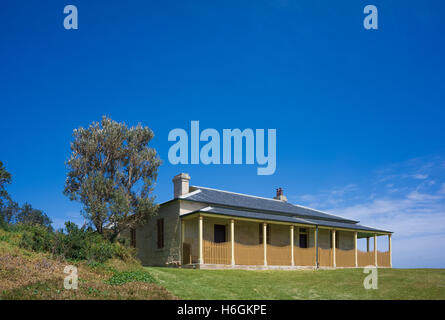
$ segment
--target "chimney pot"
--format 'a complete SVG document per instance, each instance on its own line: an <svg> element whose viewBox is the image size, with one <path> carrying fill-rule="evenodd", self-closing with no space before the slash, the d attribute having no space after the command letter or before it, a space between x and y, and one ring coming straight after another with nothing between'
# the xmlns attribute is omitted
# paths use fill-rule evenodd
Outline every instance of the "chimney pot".
<svg viewBox="0 0 445 320"><path fill-rule="evenodd" d="M275 195L274 199L283 201L287 202L287 198L283 195L283 191L281 187L280 186L277 190L276 188L276 197Z"/></svg>

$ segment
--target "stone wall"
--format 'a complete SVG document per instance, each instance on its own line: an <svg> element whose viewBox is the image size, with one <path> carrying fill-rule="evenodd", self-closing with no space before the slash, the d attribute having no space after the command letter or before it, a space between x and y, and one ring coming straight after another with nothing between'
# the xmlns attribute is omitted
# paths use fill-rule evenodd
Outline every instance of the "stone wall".
<svg viewBox="0 0 445 320"><path fill-rule="evenodd" d="M158 266L164 266L171 264L179 263L181 256L181 225L179 215L179 201L173 201L161 206L157 215L151 218L144 226L137 228L136 233L136 240L137 256L143 265ZM157 219L164 219L164 248L157 248Z"/></svg>

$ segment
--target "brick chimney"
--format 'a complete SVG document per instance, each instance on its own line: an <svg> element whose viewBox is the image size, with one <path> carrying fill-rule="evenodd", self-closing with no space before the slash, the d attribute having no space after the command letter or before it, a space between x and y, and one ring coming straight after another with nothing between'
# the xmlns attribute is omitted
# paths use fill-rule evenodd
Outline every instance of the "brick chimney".
<svg viewBox="0 0 445 320"><path fill-rule="evenodd" d="M283 195L283 191L281 187L277 189L276 190L276 197L275 195L274 199L283 201L287 202L287 200L286 196Z"/></svg>
<svg viewBox="0 0 445 320"><path fill-rule="evenodd" d="M173 177L174 193L174 198L177 198L182 195L189 193L189 184L190 176L186 173L181 173Z"/></svg>

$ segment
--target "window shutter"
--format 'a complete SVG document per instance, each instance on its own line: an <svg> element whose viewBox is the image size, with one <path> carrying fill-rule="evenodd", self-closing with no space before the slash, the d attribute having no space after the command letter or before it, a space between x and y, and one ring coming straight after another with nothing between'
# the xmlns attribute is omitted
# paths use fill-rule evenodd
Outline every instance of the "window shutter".
<svg viewBox="0 0 445 320"><path fill-rule="evenodd" d="M165 220L161 219L161 240L160 238L161 244L161 248L165 247L164 246L164 221Z"/></svg>
<svg viewBox="0 0 445 320"><path fill-rule="evenodd" d="M131 228L130 231L130 245L135 248L136 246L136 230L133 228Z"/></svg>
<svg viewBox="0 0 445 320"><path fill-rule="evenodd" d="M159 248L163 248L164 246L164 219L158 219L157 222L157 247Z"/></svg>

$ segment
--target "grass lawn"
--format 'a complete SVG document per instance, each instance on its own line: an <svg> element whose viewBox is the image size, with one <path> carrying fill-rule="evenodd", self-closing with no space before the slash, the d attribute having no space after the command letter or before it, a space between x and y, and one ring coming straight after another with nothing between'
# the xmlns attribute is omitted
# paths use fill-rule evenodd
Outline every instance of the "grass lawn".
<svg viewBox="0 0 445 320"><path fill-rule="evenodd" d="M363 285L363 281L368 274L363 273L363 269L324 270L312 271L307 270L287 271L204 270L147 267L146 270L157 279L159 284L165 287L180 299L445 299L445 269L378 269L378 290L366 290Z"/></svg>

